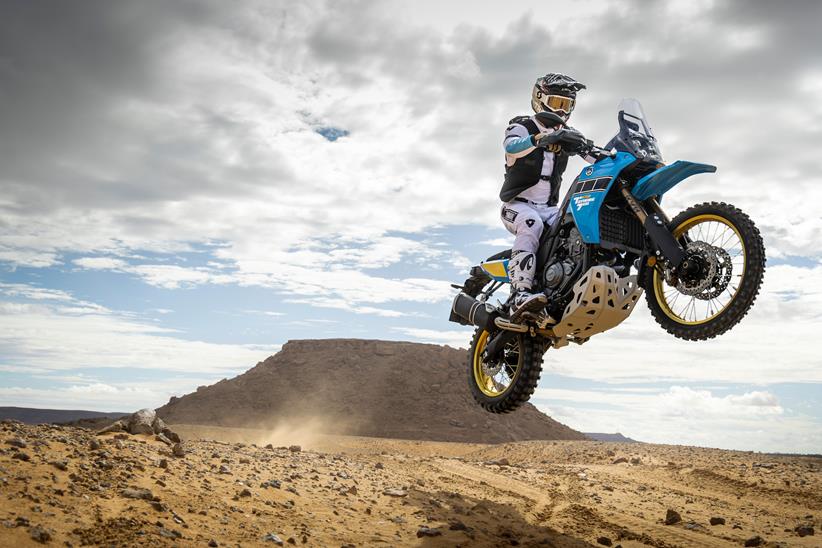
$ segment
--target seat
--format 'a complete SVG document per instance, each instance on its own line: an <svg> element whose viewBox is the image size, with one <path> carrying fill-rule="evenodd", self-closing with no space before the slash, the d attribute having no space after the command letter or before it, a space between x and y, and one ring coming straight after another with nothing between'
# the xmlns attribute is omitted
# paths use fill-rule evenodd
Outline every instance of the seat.
<svg viewBox="0 0 822 548"><path fill-rule="evenodd" d="M485 262L497 260L510 259L513 250L509 248L505 250L491 256L487 258Z"/></svg>

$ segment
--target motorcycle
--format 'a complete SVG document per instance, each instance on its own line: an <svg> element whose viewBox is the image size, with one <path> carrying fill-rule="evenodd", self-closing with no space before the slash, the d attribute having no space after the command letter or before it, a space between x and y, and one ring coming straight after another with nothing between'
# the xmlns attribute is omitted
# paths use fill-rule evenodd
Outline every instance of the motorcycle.
<svg viewBox="0 0 822 548"><path fill-rule="evenodd" d="M644 291L648 308L658 324L670 334L683 340L702 341L721 335L740 322L753 305L763 280L766 259L763 241L757 227L743 211L725 202L710 202L692 206L670 219L660 206L663 195L685 179L695 174L716 172L716 166L680 160L664 165L657 140L638 100L624 98L618 108L619 133L603 148L586 141L576 152L596 159L574 179L560 206L559 220L544 229L539 245L534 291L544 291L549 303L540 312L527 312L515 322L510 317L512 297L493 305L488 298L510 281L508 269L511 249L492 256L473 268L454 299L449 320L476 328L468 351L468 379L474 399L489 412L508 413L529 400L539 380L545 351L587 342L593 336L617 326L631 314Z"/></svg>

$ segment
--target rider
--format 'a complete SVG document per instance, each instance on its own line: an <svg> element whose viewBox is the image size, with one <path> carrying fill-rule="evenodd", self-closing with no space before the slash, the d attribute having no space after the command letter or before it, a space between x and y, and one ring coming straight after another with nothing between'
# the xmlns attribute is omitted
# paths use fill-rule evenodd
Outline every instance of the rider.
<svg viewBox="0 0 822 548"><path fill-rule="evenodd" d="M500 192L500 198L504 203L501 210L502 223L515 237L509 267L509 274L514 292L510 318L515 322L525 311L538 311L548 303L545 293L531 293L536 269L536 253L541 235L545 226L549 226L560 216L557 205L562 175L567 165L569 155L579 152L584 147L585 139L580 133L565 125L575 105L576 93L587 87L570 77L559 73L550 73L537 79L533 89L531 105L536 115L516 117L510 121L505 134L504 143L506 162L505 182Z"/></svg>

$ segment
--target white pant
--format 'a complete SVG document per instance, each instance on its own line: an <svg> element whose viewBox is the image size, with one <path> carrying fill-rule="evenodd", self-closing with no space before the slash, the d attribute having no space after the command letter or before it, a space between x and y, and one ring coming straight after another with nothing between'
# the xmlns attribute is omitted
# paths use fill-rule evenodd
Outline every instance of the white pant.
<svg viewBox="0 0 822 548"><path fill-rule="evenodd" d="M507 230L515 235L509 270L512 286L517 290L528 290L532 288L534 275L536 267L536 255L540 238L546 223L549 227L559 218L559 209L554 206L513 200L503 204L501 211L501 218Z"/></svg>

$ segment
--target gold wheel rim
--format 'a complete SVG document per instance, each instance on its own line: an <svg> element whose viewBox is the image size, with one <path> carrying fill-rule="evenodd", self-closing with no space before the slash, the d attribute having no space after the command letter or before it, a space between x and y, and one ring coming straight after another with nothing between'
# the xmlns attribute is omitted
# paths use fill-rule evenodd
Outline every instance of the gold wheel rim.
<svg viewBox="0 0 822 548"><path fill-rule="evenodd" d="M741 273L735 276L740 280L732 293L728 289L732 284L733 278L722 293L730 293L729 298L718 306L709 306L710 314L701 319L696 319L696 308L693 309L694 319L688 319L690 305L686 304L679 312L674 311L676 298L674 296L674 302L669 302L668 297L676 295L684 295L666 283L658 268L654 270L653 282L656 299L666 316L678 323L684 325L701 325L714 319L727 309L737 296L745 273L745 265L747 254L743 238L736 226L723 216L714 214L704 214L688 219L673 230L674 237L678 239L698 225L705 223L716 223L730 229L732 235L736 237L740 250L732 258L740 258L738 262L732 262L732 266L741 265ZM710 232L705 234L715 239L721 236L710 236ZM711 304L718 304L712 299ZM702 241L695 238L691 238L695 241ZM695 298L691 298L692 303Z"/></svg>
<svg viewBox="0 0 822 548"><path fill-rule="evenodd" d="M510 381L504 386L496 380L493 376L487 375L483 370L483 364L482 355L488 342L489 335L489 331L483 331L480 335L474 350L473 359L473 373L475 382L477 386L484 395L494 398L499 397L506 393L513 385L520 372L521 353L513 376L510 377ZM498 387L503 386L502 389Z"/></svg>

